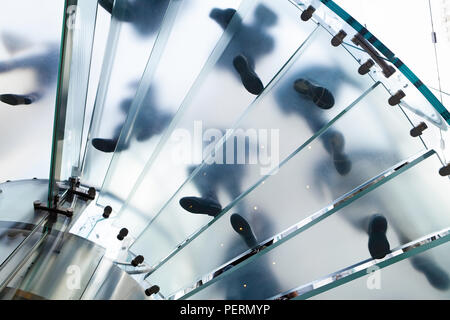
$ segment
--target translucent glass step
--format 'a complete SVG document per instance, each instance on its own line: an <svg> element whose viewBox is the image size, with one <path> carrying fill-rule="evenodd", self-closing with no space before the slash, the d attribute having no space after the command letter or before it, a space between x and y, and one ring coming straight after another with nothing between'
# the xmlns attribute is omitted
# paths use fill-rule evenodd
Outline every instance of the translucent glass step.
<svg viewBox="0 0 450 320"><path fill-rule="evenodd" d="M234 10L238 8L242 0L205 2L200 0L190 1L178 1L171 1L168 11L135 96L129 98L130 107L118 144L117 150L114 154L104 180L98 201L102 205L112 205L115 209L119 210L131 191L138 178L169 125L183 100L199 73L207 73L208 65L202 70L205 62L211 60L211 54L218 41L228 40L222 27L209 16L213 10ZM238 10L241 15L245 13L254 0L246 0Z"/></svg>
<svg viewBox="0 0 450 320"><path fill-rule="evenodd" d="M49 1L44 4L33 0L21 0L19 1L2 1L0 15L0 118L2 122L0 129L0 146L3 151L0 160L0 181L26 179L36 177L47 180L50 169L52 132L54 118L61 36L63 21L64 1ZM23 102L16 101L10 96L4 95L20 95ZM28 97L29 101L24 100Z"/></svg>
<svg viewBox="0 0 450 320"><path fill-rule="evenodd" d="M195 299L258 299L269 298L292 289L294 282L297 286L306 284L370 258L368 247L368 227L375 214L383 215L388 224L386 236L392 249L448 227L450 223L450 216L442 213L442 208L450 206L450 199L446 196L449 181L435 172L442 165L437 156L433 155L374 190L353 201L333 215L294 237L287 237L232 268L198 289L191 292L187 297ZM243 240L236 238L236 243ZM379 247L382 240L377 241ZM229 227L229 233L234 231ZM416 275L422 275L419 270ZM437 286L433 283L428 284L432 286ZM374 240L377 235L373 233ZM377 228L375 224L371 228Z"/></svg>
<svg viewBox="0 0 450 320"><path fill-rule="evenodd" d="M312 297L309 299L330 300L338 299L367 300L393 299L400 300L407 299L414 300L418 299L423 300L438 300L450 298L450 291L445 284L450 282L450 257L448 254L450 247L449 242L435 247L406 260L398 262L386 268L380 270L373 268L370 273L360 278ZM429 279L434 283L436 283L436 286L430 285ZM420 271L426 271L426 273Z"/></svg>
<svg viewBox="0 0 450 320"><path fill-rule="evenodd" d="M117 0L114 5L112 16L99 84L88 136L88 141L84 157L83 168L83 184L99 188L102 184L109 164L112 157L112 153L101 152L92 145L93 139L117 139L119 135L125 120L137 87L152 49L169 2L169 0L154 1L150 2L144 1L130 2L126 0ZM138 12L131 16L130 12ZM97 10L104 10L102 7Z"/></svg>
<svg viewBox="0 0 450 320"><path fill-rule="evenodd" d="M120 222L129 228L131 234L138 235L149 221L156 215L164 204L174 193L190 174L190 167L201 162L202 158L201 143L197 146L197 140L191 143L190 139L198 133L198 122L205 128L231 128L248 106L255 100L255 96L245 89L232 62L240 53L244 53L248 58L255 61L255 70L264 85L268 84L317 26L313 23L298 24L298 14L289 2L274 3L270 1L256 1L249 14L242 18L242 23L234 27L230 24L229 28L237 31L225 36L232 38L226 48L220 43L212 55L222 54L211 61L207 61L208 69L203 69L179 108L177 114L159 142L121 212ZM187 149L191 144L196 154L185 154L193 150ZM210 20L214 26L216 21Z"/></svg>
<svg viewBox="0 0 450 320"><path fill-rule="evenodd" d="M361 99L351 105L298 148L290 157L283 161L279 170L272 175L261 176L257 167L247 166L243 182L243 194L236 199L219 198L226 206L221 216L213 220L209 217L204 218L210 220L199 227L189 221L197 217L184 211L178 203L183 194L178 195L171 206L166 207L168 217L162 215L158 223L151 224L143 234L135 243L132 248L136 253L148 253L150 265L164 263L170 257L169 265L154 273L155 280L161 278L169 281L174 286L191 281L243 253L249 249L244 242L231 245L240 236L230 227L230 215L237 213L246 219L253 226L256 239L261 242L284 230L292 225L327 206L335 200L405 159L424 149L423 143L409 136L409 123L398 108L387 106L386 99L390 96L382 85L377 85ZM326 147L339 136L343 138L345 145L342 158L334 158L334 152ZM196 266L188 269L191 273L179 273L180 277L174 276L170 279L163 276L171 273L166 268L181 268L192 263ZM195 263L195 257L211 251L210 259L200 264ZM217 246L233 249L216 256ZM191 244L182 243L186 238Z"/></svg>
<svg viewBox="0 0 450 320"><path fill-rule="evenodd" d="M327 68L327 61L333 58L324 54L322 59L316 53L319 47L327 45L332 37L325 30L319 29L318 34L311 38L311 43L299 57L289 70L252 109L248 110L239 124L239 128L256 130L279 131L279 141L273 147L272 155L277 156L280 161L286 158L315 133L335 117L357 97L363 92L363 88L368 88L372 80L359 76L351 66L357 67L356 61L341 47L329 52L340 64ZM220 188L229 188L224 192L220 189L216 195L223 208L260 179L263 175L268 174L271 168L260 165L217 165L204 165L196 174L170 201L148 227L144 234L137 240L133 248L136 252L152 252L152 263L166 256L183 241L210 221L212 217L188 214L179 204L180 199L187 196L196 196L211 193ZM387 130L383 128L391 123L393 128L404 128L397 141L405 140L416 146L403 154L409 156L419 151L422 147L419 141L412 141L409 135L409 125L400 110L386 106L389 95L384 88L380 86L374 94L369 93L367 97L361 97L361 109L358 105L355 111L350 111L349 119L362 118L360 132L363 128L372 126L372 132L383 132L388 135ZM335 95L335 107L327 111L322 110L309 101L303 100L293 88L293 82L303 76L312 79L316 78L324 87L330 88ZM327 139L339 138L342 134L331 132L315 145L326 144ZM378 167L378 171L366 172L364 176L367 180L382 171L384 167ZM393 156L386 168L402 160L402 156ZM390 149L390 140L379 141L381 148ZM353 135L353 131L343 135L356 139L360 138L360 133ZM233 176L228 180L239 179L234 185L226 182L227 175ZM311 67L311 60L315 57L320 68ZM382 116L381 110L397 110L386 113L387 119ZM367 141L371 140L372 133L366 132ZM173 229L169 226L177 220L177 227ZM364 105L373 105L374 110L368 110ZM172 234L161 236L162 229ZM316 149L320 152L328 153L323 148ZM333 87L336 83L340 83L340 88ZM370 125L362 124L370 120ZM358 144L365 143L363 138ZM274 109L274 104L281 107ZM299 163L299 167L307 164ZM351 113L357 112L352 118ZM396 135L394 131L388 134ZM158 247L153 250L153 244ZM349 126L348 122L342 126Z"/></svg>

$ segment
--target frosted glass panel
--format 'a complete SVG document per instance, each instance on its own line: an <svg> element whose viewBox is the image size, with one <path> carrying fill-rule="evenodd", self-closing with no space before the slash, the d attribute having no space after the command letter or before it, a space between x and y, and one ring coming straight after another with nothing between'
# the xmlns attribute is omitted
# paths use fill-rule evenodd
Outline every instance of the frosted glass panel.
<svg viewBox="0 0 450 320"><path fill-rule="evenodd" d="M236 135L243 139L253 130L264 130L278 133L279 137L272 142L256 141L257 147L248 146L246 151L256 157L268 149L272 149L268 153L274 163L282 161L362 94L373 82L370 78L359 75L357 71L358 64L343 47L334 48L330 46L331 35L321 27L311 38L289 69L267 94L248 110L238 125L242 132ZM401 111L388 105L389 94L381 85L372 93L368 93L345 118L326 133L313 145L308 146L307 150L312 158L297 160L297 166L305 168L304 174L313 175L296 188L275 186L268 194L275 192L287 195L285 204L290 203L289 197L295 196L283 190L305 190L307 197L324 205L323 199L329 201L355 187L370 178L423 148L419 140L412 139L409 135L410 126ZM271 167L262 165L260 156L259 164L235 165L206 164L170 201L153 221L133 246L134 252L152 252L152 264L164 258L188 237L212 220L208 215L192 215L180 206L181 199L188 197L214 198L224 208L261 178L265 174L269 173ZM346 163L354 167L351 174L358 172L359 178L332 195L323 196L319 187L314 187L314 174L308 174L309 165L330 157L335 160L342 175L346 176ZM334 107L325 110L317 107L313 101L303 98L294 88L296 81L304 78L320 84L334 94ZM254 211L253 207L260 207L257 202L247 204L239 204L239 211ZM381 160L376 167L366 163L358 169L357 165L358 161L369 161L378 156ZM281 182L293 174L286 169ZM346 158L354 156L356 160L347 162ZM346 154L342 153L344 149L352 150ZM329 46L331 50L323 50L324 46ZM234 137L230 137L226 142L232 142ZM333 148L343 149L337 152ZM224 152L221 148L217 153ZM366 145L371 140L371 146ZM397 148L399 153L395 154Z"/></svg>
<svg viewBox="0 0 450 320"><path fill-rule="evenodd" d="M102 205L112 204L117 211L129 195L133 187L160 140L194 81L200 72L217 43L224 34L224 29L210 17L212 10L235 10L242 0L226 0L207 2L201 0L187 1L176 0L171 2L168 8L165 20L149 59L144 73L135 96L130 98L127 102L130 108L116 149L106 175L98 201Z"/></svg>
<svg viewBox="0 0 450 320"><path fill-rule="evenodd" d="M320 294L311 298L313 300L332 300L337 299L366 300L407 299L411 300L418 299L431 299L435 300L446 299L450 299L450 290L448 290L448 283L450 283L450 255L448 254L450 247L450 243L446 243L409 259L397 263L379 271L380 281L371 286L371 280L366 276L352 281L348 283ZM431 280L435 285L430 285ZM375 274L371 274L372 278Z"/></svg>
<svg viewBox="0 0 450 320"><path fill-rule="evenodd" d="M200 124L204 130L211 129L224 130L232 127L246 109L255 99L262 89L256 85L255 77L259 78L263 86L267 85L317 26L313 23L299 24L297 13L288 1L275 4L271 1L256 1L255 5L237 26L231 20L228 31L237 31L225 36L231 37L229 44L209 73L201 73L201 82L197 80L188 94L167 131L155 150L121 213L120 222L129 228L132 235L138 235L149 221L156 215L164 204L187 178L191 172L191 165L200 163L203 157L197 138ZM245 74L242 81L239 72ZM211 25L218 24L211 19Z"/></svg>
<svg viewBox="0 0 450 320"><path fill-rule="evenodd" d="M64 13L64 1L54 0L45 1L23 0L17 1L1 1L0 20L0 117L2 121L0 128L0 147L2 151L0 159L0 183L6 180L29 179L35 177L47 179L50 170L51 152L58 69L62 26Z"/></svg>
<svg viewBox="0 0 450 320"><path fill-rule="evenodd" d="M117 141L128 112L130 105L152 49L167 7L169 0L153 1L137 1L131 2L124 0L117 0L114 5L102 69L89 132L89 139L85 153L83 172L83 183L97 188L101 188L115 146L111 141ZM98 10L104 10L100 6Z"/></svg>
<svg viewBox="0 0 450 320"><path fill-rule="evenodd" d="M197 299L257 299L268 298L323 277L334 272L351 266L371 257L368 249L370 224L375 231L375 225L371 222L375 214L382 215L387 223L387 231L385 235L391 249L450 226L450 216L441 209L450 207L450 199L446 196L450 181L436 173L441 164L435 155L411 168L399 176L360 198L326 219L271 250L263 251L248 264L231 268L228 275L191 297ZM443 267L433 262L433 268L420 267L413 274L417 277L428 276L431 280L433 272ZM450 282L439 284L429 280L427 287L437 287L443 285L445 290L450 289ZM378 237L374 230L370 237ZM377 238L377 245L384 240ZM405 277L411 277L406 273Z"/></svg>
<svg viewBox="0 0 450 320"><path fill-rule="evenodd" d="M172 290L181 284L187 285L186 281L192 281L250 249L248 243L239 241L240 237L233 229L230 223L232 214L237 214L243 218L252 226L255 243L262 242L327 206L335 200L405 159L424 149L423 143L409 136L409 124L399 109L388 106L386 102L389 95L380 84L372 90L359 102L349 107L349 111L339 118L321 135L306 145L292 158L281 167L276 174L270 176L264 181L258 180L258 171L248 165L243 181L247 195L224 208L225 214L183 249L170 262L152 275L154 281L162 279L170 281ZM189 229L189 218L194 218L174 201L172 206L167 206L168 218L162 219L160 224L152 224L132 248L138 252L151 252L151 262L157 263L157 252L162 260L182 242L181 236L192 239L195 229ZM346 146L340 151L327 149L339 135ZM173 268L190 270L189 274L192 278L186 277L187 272L181 273L177 284L178 276L165 277ZM203 263L196 263L194 258L207 252L210 258ZM257 185L251 186L248 176ZM187 269L192 263L196 268ZM176 223L176 232L172 231Z"/></svg>

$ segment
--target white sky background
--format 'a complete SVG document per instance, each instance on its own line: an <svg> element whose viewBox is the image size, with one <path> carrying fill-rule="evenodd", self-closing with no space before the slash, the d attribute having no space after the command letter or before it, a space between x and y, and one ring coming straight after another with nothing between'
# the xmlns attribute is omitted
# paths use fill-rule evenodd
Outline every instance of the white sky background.
<svg viewBox="0 0 450 320"><path fill-rule="evenodd" d="M432 30L431 13L433 17L434 27L437 38L437 50L441 87L443 91L450 93L450 0L334 0L339 5L368 29L390 49L428 86L434 88L439 88L439 85L434 47L431 36ZM448 109L450 100L450 96L443 95L444 103ZM433 91L436 96L440 98L439 92Z"/></svg>

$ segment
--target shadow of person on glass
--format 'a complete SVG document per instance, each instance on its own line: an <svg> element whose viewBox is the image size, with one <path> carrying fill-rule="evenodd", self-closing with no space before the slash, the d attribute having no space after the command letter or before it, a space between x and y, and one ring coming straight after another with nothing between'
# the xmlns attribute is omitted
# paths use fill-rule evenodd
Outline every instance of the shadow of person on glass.
<svg viewBox="0 0 450 320"><path fill-rule="evenodd" d="M417 229L433 230L439 223L429 214L426 220L422 215L427 214L426 205L423 206L415 200L414 211L410 211L411 205L409 197L396 196L397 192L412 194L419 194L421 186L420 182L409 185L407 190L398 191L394 186L390 187L390 182L380 188L386 188L383 197L378 196L377 190L372 190L354 203L363 201L365 212L361 212L361 206L350 204L336 213L340 217L354 228L367 235L369 241L365 245L373 259L382 259L392 251L387 232L389 227L402 245L408 243L425 235ZM365 172L363 178L354 172L344 178L331 169L330 162L326 160L317 163L313 175L321 178L315 180L318 189L331 194L334 200L353 190L363 182L367 181L367 171L377 163L376 168L388 157L399 158L395 154L397 150L377 150L373 149L369 151L353 151L351 157L353 162L358 163L358 167L364 167ZM424 274L431 286L441 291L450 289L450 276L434 260L428 252L408 258L414 268ZM411 216L422 217L422 225L418 226L415 222L419 219ZM400 201L405 201L404 205L399 205ZM355 246L363 244L355 241ZM410 189L418 189L413 191Z"/></svg>
<svg viewBox="0 0 450 320"><path fill-rule="evenodd" d="M144 37L158 32L160 27L170 0L128 0L127 2L123 2L123 9L116 14L116 18L120 21L131 23L136 32L142 37ZM99 5L109 13L112 15L114 0L99 0Z"/></svg>
<svg viewBox="0 0 450 320"><path fill-rule="evenodd" d="M354 87L358 87L361 85L353 79L342 69L338 66L333 67L321 66L311 66L296 72L295 75L283 80L283 85L278 86L274 94L277 104L281 111L286 114L298 116L304 120L311 131L311 135L317 132L325 126L330 119L328 113L333 111L338 107L342 110L348 106L335 106L335 95L342 94L343 86L349 84ZM330 127L319 139L333 160L334 165L336 169L341 175L345 175L349 173L351 169L351 162L345 152L345 139L341 132Z"/></svg>
<svg viewBox="0 0 450 320"><path fill-rule="evenodd" d="M154 89L150 87L144 99L141 107L133 125L132 135L125 140L121 145L117 146L118 144L119 138L128 115L134 98L134 96L123 100L121 104L121 110L124 116L125 120L115 127L112 138L96 138L92 139L92 145L98 150L106 153L119 152L128 149L131 138L135 138L139 142L148 140L154 136L161 134L171 120L172 116L171 114L160 110L155 107L155 98ZM134 88L138 86L135 83L131 85Z"/></svg>
<svg viewBox="0 0 450 320"><path fill-rule="evenodd" d="M233 159L230 159L230 154L227 154L227 143L221 143L214 145L215 151L210 153L211 159L202 165L194 165L188 168L188 173L190 177L196 169L200 168L192 179L192 181L200 194L200 197L184 197L179 200L181 207L187 211L194 214L204 214L215 217L222 212L222 206L219 200L218 195L221 187L232 201L243 193L242 181L246 173L246 163L241 163L238 153L243 151L247 157L251 151L249 147L250 143L248 138L245 138L244 149L242 150L237 149L234 144L229 144L234 148L232 153ZM227 140L232 141L234 137ZM221 154L221 156L216 155Z"/></svg>
<svg viewBox="0 0 450 320"><path fill-rule="evenodd" d="M258 95L263 91L264 86L255 69L255 63L264 56L273 51L276 42L269 32L271 27L275 26L279 17L270 9L262 4L255 9L254 16L254 20L252 24L243 24L235 9L221 9L215 8L210 13L210 17L219 24L219 26L227 32L227 28L233 17L238 20L239 25L227 47L218 61L217 66L233 71L234 74L239 77L246 90L252 94Z"/></svg>
<svg viewBox="0 0 450 320"><path fill-rule="evenodd" d="M248 214L249 211L231 214L229 218L230 225L238 237L231 235L228 239L232 239L227 246L225 258L228 259L242 256L214 273L213 279L228 271L228 277L223 280L216 283L216 290L224 294L223 298L229 300L264 299L270 298L280 291L279 282L276 278L272 270L274 263L269 261L265 255L261 256L257 261L257 268L243 268L234 272L233 268L255 255L273 242L262 243L268 235L273 235L272 223L268 217L263 211L259 210L258 213L254 213Z"/></svg>
<svg viewBox="0 0 450 320"><path fill-rule="evenodd" d="M1 38L3 46L12 57L5 61L0 61L0 74L22 70L31 70L35 76L35 88L30 92L24 94L20 94L9 92L4 93L0 91L0 101L13 106L28 105L38 101L44 97L50 89L54 88L57 79L60 49L58 44L49 44L35 45L26 39L14 34L2 33Z"/></svg>

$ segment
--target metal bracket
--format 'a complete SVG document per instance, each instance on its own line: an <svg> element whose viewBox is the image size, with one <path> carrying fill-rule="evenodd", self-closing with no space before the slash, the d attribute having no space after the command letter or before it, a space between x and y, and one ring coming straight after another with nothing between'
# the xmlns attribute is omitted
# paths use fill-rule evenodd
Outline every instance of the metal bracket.
<svg viewBox="0 0 450 320"><path fill-rule="evenodd" d="M77 195L83 198L89 199L90 200L94 200L96 195L96 189L92 187L89 188L87 192L86 191L78 190L79 185L80 187L80 182L78 177L70 177L69 179L70 187L68 190L69 194L73 195Z"/></svg>
<svg viewBox="0 0 450 320"><path fill-rule="evenodd" d="M72 217L73 215L73 209L71 208L64 209L56 207L54 208L47 207L43 205L41 201L37 200L33 202L34 209L39 210L46 211L53 214L60 214L68 217Z"/></svg>
<svg viewBox="0 0 450 320"><path fill-rule="evenodd" d="M340 30L332 39L331 42L332 46L337 47L342 44L344 39L347 35L347 34L344 30Z"/></svg>
<svg viewBox="0 0 450 320"><path fill-rule="evenodd" d="M371 57L382 69L382 71L385 77L388 78L393 74L395 73L396 69L390 65L385 62L387 61L385 61L379 57L376 50L372 46L361 34L357 33L352 40L353 43L362 47Z"/></svg>
<svg viewBox="0 0 450 320"><path fill-rule="evenodd" d="M312 16L316 9L313 6L309 5L308 8L303 11L301 15L301 19L304 21L308 21Z"/></svg>
<svg viewBox="0 0 450 320"><path fill-rule="evenodd" d="M371 67L374 66L375 62L371 59L369 59L358 68L358 72L360 75L364 75L370 72Z"/></svg>
<svg viewBox="0 0 450 320"><path fill-rule="evenodd" d="M423 131L427 129L428 128L425 122L421 122L421 123L412 129L410 131L410 135L413 137L417 137L421 135L422 135Z"/></svg>

